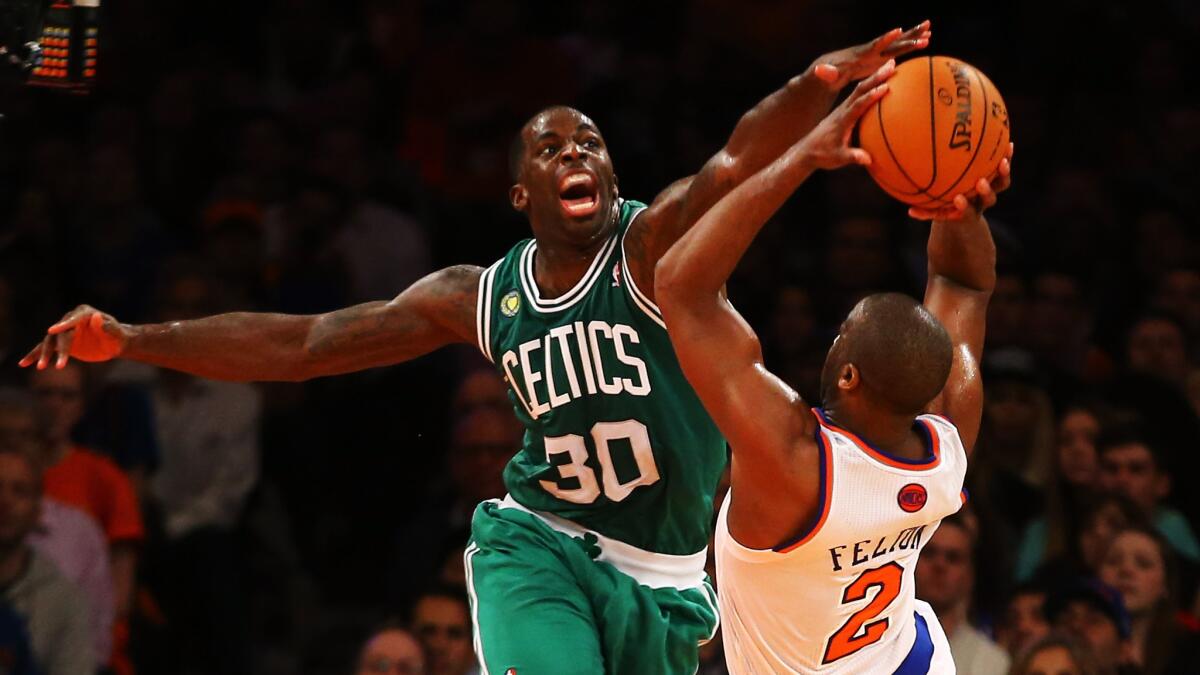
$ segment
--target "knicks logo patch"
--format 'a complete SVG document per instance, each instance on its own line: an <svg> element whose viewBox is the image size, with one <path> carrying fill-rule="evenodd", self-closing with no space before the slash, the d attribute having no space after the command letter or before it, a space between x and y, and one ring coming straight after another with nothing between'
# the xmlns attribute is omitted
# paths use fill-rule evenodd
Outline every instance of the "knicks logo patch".
<svg viewBox="0 0 1200 675"><path fill-rule="evenodd" d="M500 312L506 317L512 317L517 314L520 308L520 297L517 291L513 290L506 294L500 301Z"/></svg>
<svg viewBox="0 0 1200 675"><path fill-rule="evenodd" d="M899 507L904 511L908 513L913 513L920 510L925 506L928 497L927 492L923 485L915 483L911 483L904 486L898 493L897 500Z"/></svg>

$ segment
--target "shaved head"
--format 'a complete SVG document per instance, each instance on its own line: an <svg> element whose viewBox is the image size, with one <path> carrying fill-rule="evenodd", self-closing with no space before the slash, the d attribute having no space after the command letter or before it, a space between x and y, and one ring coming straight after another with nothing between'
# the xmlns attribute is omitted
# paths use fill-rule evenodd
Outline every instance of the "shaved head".
<svg viewBox="0 0 1200 675"><path fill-rule="evenodd" d="M821 391L825 406L831 404L841 391L837 384L849 364L856 367L866 393L871 401L896 414L918 414L942 390L950 372L953 353L952 343L944 327L926 308L907 295L895 293L870 295L858 303L849 314L828 354L822 374Z"/></svg>
<svg viewBox="0 0 1200 675"><path fill-rule="evenodd" d="M527 143L526 135L539 121L547 116L557 112L564 112L572 114L594 126L590 119L583 113L569 106L563 105L553 105L542 109L529 118L522 126L513 139L509 147L508 166L510 173L510 177L513 182L520 182L522 169Z"/></svg>

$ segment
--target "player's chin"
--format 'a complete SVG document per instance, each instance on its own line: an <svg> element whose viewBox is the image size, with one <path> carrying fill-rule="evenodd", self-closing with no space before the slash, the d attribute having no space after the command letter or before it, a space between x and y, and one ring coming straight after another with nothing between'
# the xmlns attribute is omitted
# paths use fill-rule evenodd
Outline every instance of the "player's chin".
<svg viewBox="0 0 1200 675"><path fill-rule="evenodd" d="M593 234L604 227L608 220L608 216L611 206L611 201L599 197L586 202L577 201L568 204L566 200L560 200L560 214L568 230L581 235L588 235Z"/></svg>

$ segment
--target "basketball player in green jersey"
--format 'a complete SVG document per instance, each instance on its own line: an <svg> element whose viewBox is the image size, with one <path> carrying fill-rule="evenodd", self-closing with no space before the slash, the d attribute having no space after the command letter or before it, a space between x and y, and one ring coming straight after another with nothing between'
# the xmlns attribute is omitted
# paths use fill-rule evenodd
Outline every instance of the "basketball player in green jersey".
<svg viewBox="0 0 1200 675"><path fill-rule="evenodd" d="M465 559L475 632L474 639L485 673L535 675L586 673L694 673L700 644L712 636L718 623L714 596L702 571L712 515L712 494L725 463L725 443L680 372L653 297L655 263L677 238L724 194L774 159L820 122L845 84L869 75L890 58L928 45L928 21L904 33L897 29L867 44L828 54L744 115L727 143L700 171L669 186L649 206L621 198L606 145L593 120L570 108L555 106L532 117L513 146L511 205L528 216L534 236L490 267L456 266L432 273L388 302L369 303L317 316L236 313L167 324L129 326L87 305L68 313L22 361L23 365L62 366L70 356L89 361L122 357L220 380L300 380L398 363L454 342L475 343L507 379L516 412L526 427L524 446L504 470L509 497L477 508Z"/></svg>

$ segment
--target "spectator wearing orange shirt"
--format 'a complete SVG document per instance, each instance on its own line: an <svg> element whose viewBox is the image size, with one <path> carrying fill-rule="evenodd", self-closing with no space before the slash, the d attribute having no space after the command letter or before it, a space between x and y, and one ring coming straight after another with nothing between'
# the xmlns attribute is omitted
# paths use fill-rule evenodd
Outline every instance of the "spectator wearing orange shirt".
<svg viewBox="0 0 1200 675"><path fill-rule="evenodd" d="M129 478L111 459L76 444L71 440L71 431L83 415L85 406L85 373L79 364L69 364L63 369L34 370L30 375L30 388L36 399L39 421L44 438L44 490L46 495L92 515L100 525L108 540L116 601L117 660L113 666L118 669L133 597L138 547L145 534L135 492Z"/></svg>

